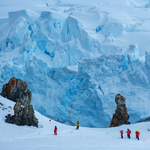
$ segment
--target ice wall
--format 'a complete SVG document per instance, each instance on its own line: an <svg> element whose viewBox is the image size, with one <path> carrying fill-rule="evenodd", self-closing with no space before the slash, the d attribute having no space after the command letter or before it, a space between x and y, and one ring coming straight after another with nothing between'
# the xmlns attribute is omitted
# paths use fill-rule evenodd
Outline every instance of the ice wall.
<svg viewBox="0 0 150 150"><path fill-rule="evenodd" d="M139 54L138 45L130 43L127 50L120 46L112 45L113 39L123 35L126 29L122 23L113 20L112 18L108 21L105 20L101 30L96 33L104 35L104 43L102 43L92 37L83 27L81 22L75 17L68 15L63 15L53 11L44 11L39 14L30 10L25 10L17 12L9 13L9 19L1 23L0 28L0 88L12 77L20 78L28 83L29 88L32 92L32 103L35 109L41 113L55 120L59 118L60 122L73 125L79 120L82 126L97 127L108 127L116 107L115 100L115 95L119 93L125 97L126 97L127 106L130 117L129 121L134 122L146 117L149 116L149 103L150 93L149 95L150 81L149 77L150 55L148 51L145 55L145 61L139 61ZM79 68L74 69L75 64Z"/></svg>

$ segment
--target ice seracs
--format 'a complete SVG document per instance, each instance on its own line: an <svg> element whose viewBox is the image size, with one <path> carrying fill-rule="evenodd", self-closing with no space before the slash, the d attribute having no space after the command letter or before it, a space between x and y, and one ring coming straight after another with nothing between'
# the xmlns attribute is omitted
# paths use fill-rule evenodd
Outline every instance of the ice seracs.
<svg viewBox="0 0 150 150"><path fill-rule="evenodd" d="M108 127L115 108L113 100L117 92L126 97L128 112L130 116L129 122L133 123L143 118L147 117L149 110L149 88L150 83L149 74L149 39L150 35L149 22L150 18L149 13L150 9L142 6L148 5L148 1L130 0L124 0L120 1L116 0L111 1L105 0L100 2L96 0L90 1L68 1L65 0L52 3L40 1L40 5L32 1L28 6L21 7L19 0L16 6L17 11L10 11L7 19L0 19L0 87L7 82L12 77L19 78L27 82L30 90L32 91L33 99L32 103L35 109L44 115L48 116L55 120L60 119L60 122L73 125L78 119L83 126L98 127ZM6 9L0 9L2 11Z"/></svg>

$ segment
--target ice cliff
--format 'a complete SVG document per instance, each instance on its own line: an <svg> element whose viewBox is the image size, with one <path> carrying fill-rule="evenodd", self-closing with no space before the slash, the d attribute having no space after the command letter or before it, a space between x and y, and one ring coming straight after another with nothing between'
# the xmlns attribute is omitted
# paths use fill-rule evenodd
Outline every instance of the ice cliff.
<svg viewBox="0 0 150 150"><path fill-rule="evenodd" d="M0 87L2 90L2 85L7 83L11 77L19 78L27 82L28 86L32 93L32 104L35 110L55 120L59 118L60 122L68 124L75 125L76 121L80 121L81 126L98 127L108 127L109 125L116 106L115 101L115 95L119 93L125 97L130 118L129 121L133 123L141 119L149 116L149 111L150 105L149 101L150 97L149 91L150 87L150 80L149 76L150 72L150 53L147 52L143 55L144 59L139 59L139 49L137 44L131 43L125 48L118 44L114 45L113 42L115 43L114 39L124 35L125 33L132 32L131 27L116 20L108 17L108 13L102 12L98 15L101 21L94 26L95 30L93 31L97 36L102 35L103 39L100 41L89 34L89 31L85 28L81 22L82 18L77 19L75 16L79 15L75 9L70 10L70 9L61 14L55 11L42 11L40 14L30 10L25 10L9 13L9 18L5 20L0 19ZM71 15L73 13L76 15Z"/></svg>

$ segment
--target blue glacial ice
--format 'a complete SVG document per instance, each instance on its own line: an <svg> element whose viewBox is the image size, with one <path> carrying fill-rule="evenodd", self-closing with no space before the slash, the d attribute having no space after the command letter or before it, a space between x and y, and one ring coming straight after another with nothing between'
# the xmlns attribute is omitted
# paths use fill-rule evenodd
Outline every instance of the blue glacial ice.
<svg viewBox="0 0 150 150"><path fill-rule="evenodd" d="M149 101L150 97L149 91L150 87L150 80L149 76L150 72L150 52L145 52L145 61L140 61L139 56L138 45L131 43L127 49L123 49L122 47L111 45L102 45L98 40L94 39L82 28L82 24L75 17L57 14L57 12L51 12L45 11L39 14L30 10L25 10L21 11L9 13L9 19L0 25L0 79L0 88L9 81L11 77L19 78L27 82L28 86L32 93L32 102L34 109L56 121L59 117L60 122L67 124L75 125L76 121L80 121L81 126L96 127L109 127L112 116L116 108L115 100L115 95L119 93L125 97L130 118L129 120L133 123L141 119L149 116L149 111L150 105ZM121 23L112 21L111 27L110 25L109 21L105 23L98 33L106 35L110 32L108 38L113 38L123 35L124 27ZM106 49L113 50L113 52L107 53Z"/></svg>

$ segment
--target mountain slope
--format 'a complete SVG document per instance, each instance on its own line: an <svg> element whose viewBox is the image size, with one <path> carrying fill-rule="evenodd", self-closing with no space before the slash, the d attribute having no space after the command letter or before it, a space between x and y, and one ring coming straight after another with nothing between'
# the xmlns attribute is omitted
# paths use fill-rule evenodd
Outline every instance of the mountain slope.
<svg viewBox="0 0 150 150"><path fill-rule="evenodd" d="M143 150L148 150L150 146L150 135L148 130L147 132L147 128L149 128L150 122L144 123L140 123L129 125L124 125L119 127L111 128L86 128L81 126L79 130L75 130L76 126L70 126L64 125L58 122L52 121L54 120L49 121L49 119L43 116L37 112L34 113L39 120L39 128L26 126L17 126L13 124L8 124L4 122L4 116L8 113L13 114L13 111L8 109L2 110L4 108L8 108L10 105L13 109L14 104L15 103L0 96L0 103L5 104L3 106L0 104L0 126L1 130L0 139L0 150L11 150L18 149L27 150L25 149L39 150L43 149L47 150L51 149L52 150L67 150L71 149L73 150L77 149L90 150L92 147L96 150L100 149L104 149L109 150L109 149L116 150L122 149L123 150L129 149L135 150L139 149L140 150L145 149ZM135 138L134 130L139 130L141 134L140 135L140 139L138 142ZM127 130L127 128L131 129L131 140L127 139L125 131ZM55 124L58 128L58 136L53 135L53 132ZM120 138L119 130L124 130L124 139Z"/></svg>

